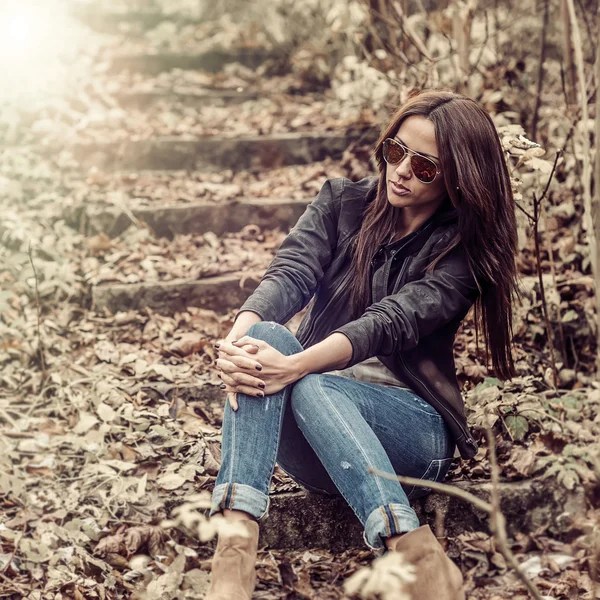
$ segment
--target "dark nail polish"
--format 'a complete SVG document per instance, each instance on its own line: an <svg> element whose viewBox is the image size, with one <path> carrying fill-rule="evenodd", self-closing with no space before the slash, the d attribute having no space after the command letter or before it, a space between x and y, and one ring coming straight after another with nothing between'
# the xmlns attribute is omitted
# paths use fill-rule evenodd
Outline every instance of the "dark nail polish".
<svg viewBox="0 0 600 600"><path fill-rule="evenodd" d="M260 371L262 371L262 366L260 365L256 365L256 369Z"/></svg>
<svg viewBox="0 0 600 600"><path fill-rule="evenodd" d="M259 383L258 386L259 388L264 389L265 389L265 384L263 383Z"/></svg>
<svg viewBox="0 0 600 600"><path fill-rule="evenodd" d="M214 347L218 349L219 347L220 349L220 344L216 343L215 345L214 343Z"/></svg>
<svg viewBox="0 0 600 600"><path fill-rule="evenodd" d="M225 389L226 387L226 385L225 384L221 384L220 387L221 389Z"/></svg>
<svg viewBox="0 0 600 600"><path fill-rule="evenodd" d="M264 397L264 393L263 392L259 392L258 391L257 396L262 397Z"/></svg>
<svg viewBox="0 0 600 600"><path fill-rule="evenodd" d="M219 373L216 375L220 378L221 378L221 374Z"/></svg>

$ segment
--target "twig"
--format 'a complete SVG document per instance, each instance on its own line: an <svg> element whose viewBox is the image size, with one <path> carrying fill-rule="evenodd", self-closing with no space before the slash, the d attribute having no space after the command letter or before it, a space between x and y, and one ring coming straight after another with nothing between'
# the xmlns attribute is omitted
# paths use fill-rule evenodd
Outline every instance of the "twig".
<svg viewBox="0 0 600 600"><path fill-rule="evenodd" d="M546 233L544 240L549 261L553 285L558 294L556 271L555 263L553 253L552 244L548 232L546 216L546 204L541 205L541 214L546 225L545 227ZM559 337L562 360L564 367L568 365L564 332L560 302L557 308L557 322Z"/></svg>
<svg viewBox="0 0 600 600"><path fill-rule="evenodd" d="M534 219L534 218L532 214L531 214L523 207L517 202L515 200L515 204L519 210L521 210L533 223Z"/></svg>
<svg viewBox="0 0 600 600"><path fill-rule="evenodd" d="M554 382L555 388L558 384L558 372L555 359L554 344L550 324L541 267L541 256L539 242L539 231L540 205L547 196L551 182L555 174L558 162L562 154L562 148L556 154L552 169L542 194L538 200L534 193L533 200L533 214L531 214L517 203L517 207L529 218L533 226L534 249L536 260L536 267L540 289L542 308L546 329L550 352L551 364L554 376Z"/></svg>
<svg viewBox="0 0 600 600"><path fill-rule="evenodd" d="M595 43L595 37L590 24L589 20L586 18L587 14L586 8L583 5L581 0L576 0L579 7L581 13L584 17L583 22L584 22L587 34L587 42L590 46L592 51L592 56L596 56L598 49Z"/></svg>
<svg viewBox="0 0 600 600"><path fill-rule="evenodd" d="M416 48L421 54L425 58L429 61L432 61L432 58L424 43L410 25L402 8L399 2L393 2L393 6L398 16L403 30Z"/></svg>
<svg viewBox="0 0 600 600"><path fill-rule="evenodd" d="M548 344L550 348L550 360L554 377L554 386L558 386L558 371L554 354L554 341L552 338L552 330L550 327L550 320L548 317L548 306L546 302L546 292L544 288L544 279L542 275L542 262L540 250L539 230L540 216L540 206L548 194L553 177L559 160L562 155L562 149L557 151L551 171L541 196L538 198L533 194L533 215L524 209L518 202L515 203L518 209L522 211L532 223L533 227L533 237L536 267L540 289L540 295L542 303L542 312L546 326L546 334L548 337Z"/></svg>
<svg viewBox="0 0 600 600"><path fill-rule="evenodd" d="M540 289L540 294L542 306L542 310L544 318L549 346L551 363L554 377L554 386L557 387L559 382L557 366L556 365L553 336L549 318L542 272L541 265L541 257L539 241L539 202L534 194L534 230L533 234L535 255L536 259L536 267Z"/></svg>
<svg viewBox="0 0 600 600"><path fill-rule="evenodd" d="M464 501L472 504L477 508L488 513L491 511L491 504L469 492L450 485L438 482L403 476L393 475L371 467L367 471L388 480L398 481L402 484L409 486L422 486L425 484L427 488L456 497Z"/></svg>
<svg viewBox="0 0 600 600"><path fill-rule="evenodd" d="M35 291L37 314L37 330L38 346L42 369L42 386L43 388L43 383L46 378L46 369L45 350L41 334L41 314L39 294L38 283L38 278L32 255L31 241L29 241L28 253L31 265L33 270L35 283Z"/></svg>
<svg viewBox="0 0 600 600"><path fill-rule="evenodd" d="M490 521L490 529L495 536L499 546L499 550L512 567L523 582L532 596L537 600L542 600L542 596L533 582L529 579L521 568L514 555L509 549L506 527L506 521L500 506L499 483L500 471L497 462L495 439L492 429L489 425L488 418L488 412L487 409L485 413L486 425L486 432L488 443L490 465L492 484L492 511Z"/></svg>
<svg viewBox="0 0 600 600"><path fill-rule="evenodd" d="M25 522L23 531L19 535L16 539L13 544L13 550L6 563L0 572L2 574L6 574L15 556L20 543L24 535L27 530L27 522Z"/></svg>
<svg viewBox="0 0 600 600"><path fill-rule="evenodd" d="M489 39L489 21L488 12L487 9L484 13L485 21L485 36L483 41L481 44L479 53L474 63L470 69L468 75L469 78L477 71L484 52L487 46Z"/></svg>
<svg viewBox="0 0 600 600"><path fill-rule="evenodd" d="M510 565L535 600L543 600L542 596L534 583L530 580L522 569L509 547L506 529L506 520L500 508L499 479L499 469L496 456L494 434L489 424L486 428L488 440L492 484L491 497L491 502L487 502L468 492L446 484L415 478L392 475L370 467L368 471L386 479L397 481L405 485L421 486L425 485L429 488L453 496L470 503L487 513L490 517L490 529L497 542L499 551Z"/></svg>

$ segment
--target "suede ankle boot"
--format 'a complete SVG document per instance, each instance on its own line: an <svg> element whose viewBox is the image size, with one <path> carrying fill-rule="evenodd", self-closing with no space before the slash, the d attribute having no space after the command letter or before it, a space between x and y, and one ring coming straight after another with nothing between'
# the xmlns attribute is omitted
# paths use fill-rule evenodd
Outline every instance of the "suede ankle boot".
<svg viewBox="0 0 600 600"><path fill-rule="evenodd" d="M413 599L424 600L465 600L462 572L447 555L427 524L407 533L392 541L390 550L402 552L406 560L414 565L416 570L416 581L409 586L407 590Z"/></svg>
<svg viewBox="0 0 600 600"><path fill-rule="evenodd" d="M259 531L259 524L251 519L241 521L251 535L247 538L238 535L230 536L219 536L211 568L211 582L205 600L251 600L256 582L255 566L257 555Z"/></svg>

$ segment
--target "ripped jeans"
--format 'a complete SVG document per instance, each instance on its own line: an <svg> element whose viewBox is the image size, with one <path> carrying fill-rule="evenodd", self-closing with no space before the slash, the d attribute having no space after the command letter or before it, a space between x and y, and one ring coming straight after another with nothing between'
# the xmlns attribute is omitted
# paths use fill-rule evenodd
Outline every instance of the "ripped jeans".
<svg viewBox="0 0 600 600"><path fill-rule="evenodd" d="M384 548L383 539L418 528L420 524L409 500L425 495L431 490L424 487L405 486L368 472L370 466L384 472L436 481L444 479L453 459L455 445L450 432L439 413L425 401L408 389L363 382L336 375L310 374L278 392L261 398L237 393L239 408L235 413L226 400L222 430L222 463L213 489L211 516L225 508L245 511L260 521L268 515L270 483L276 462L294 481L313 492L343 496L364 527L364 541L372 550ZM304 349L288 328L273 322L260 322L249 328L247 335L265 341L285 355L297 353Z"/></svg>

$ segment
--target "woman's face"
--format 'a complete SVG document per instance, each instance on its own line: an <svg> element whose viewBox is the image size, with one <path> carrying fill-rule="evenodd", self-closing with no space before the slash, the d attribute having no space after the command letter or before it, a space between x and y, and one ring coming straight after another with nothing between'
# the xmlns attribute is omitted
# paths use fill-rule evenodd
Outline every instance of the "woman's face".
<svg viewBox="0 0 600 600"><path fill-rule="evenodd" d="M394 165L386 164L386 172L387 194L388 200L393 206L405 209L406 217L411 219L420 216L425 220L435 212L446 196L446 190L444 182L443 173L438 174L432 183L424 183L415 177L411 167L410 154L406 154L402 161ZM403 121L394 139L413 151L431 158L440 169L439 157L433 122L425 117L413 115ZM396 183L400 188L392 186L392 182Z"/></svg>

